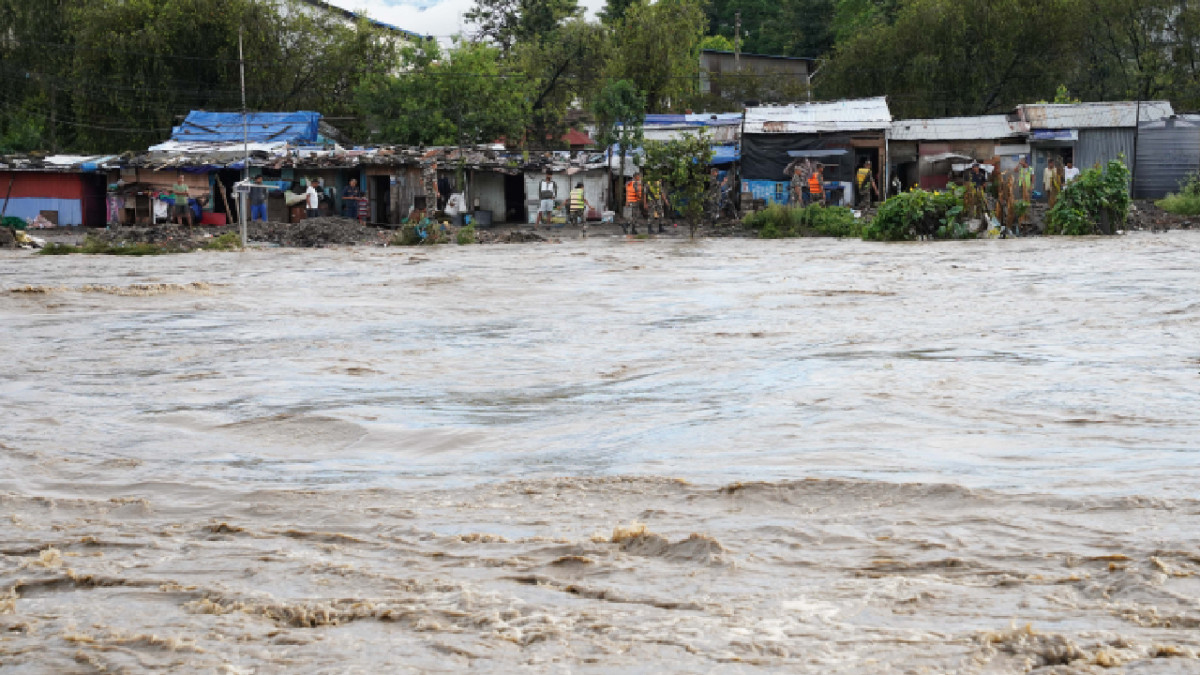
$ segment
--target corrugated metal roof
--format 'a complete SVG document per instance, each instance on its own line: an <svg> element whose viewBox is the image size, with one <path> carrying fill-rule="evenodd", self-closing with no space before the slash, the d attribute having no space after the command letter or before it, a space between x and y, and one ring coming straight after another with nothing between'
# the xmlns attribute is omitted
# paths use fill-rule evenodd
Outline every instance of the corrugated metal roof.
<svg viewBox="0 0 1200 675"><path fill-rule="evenodd" d="M989 140L1022 136L1029 131L1028 123L1011 120L1006 115L989 115L983 116L930 119L898 120L891 124L890 139L898 141L976 140Z"/></svg>
<svg viewBox="0 0 1200 675"><path fill-rule="evenodd" d="M740 125L742 120L742 113L698 113L694 114L646 114L643 124L645 127L670 126L690 127L711 126Z"/></svg>
<svg viewBox="0 0 1200 675"><path fill-rule="evenodd" d="M745 133L812 133L841 131L882 130L890 128L892 119L885 97L789 105L783 106L767 106L747 108L745 112Z"/></svg>
<svg viewBox="0 0 1200 675"><path fill-rule="evenodd" d="M1138 120L1138 103L1130 100L1120 102L1098 102L1074 104L1030 104L1018 106L1019 113L1032 129L1066 129L1134 127ZM1143 101L1141 105L1140 121L1144 122L1160 120L1174 114L1170 103L1166 101Z"/></svg>

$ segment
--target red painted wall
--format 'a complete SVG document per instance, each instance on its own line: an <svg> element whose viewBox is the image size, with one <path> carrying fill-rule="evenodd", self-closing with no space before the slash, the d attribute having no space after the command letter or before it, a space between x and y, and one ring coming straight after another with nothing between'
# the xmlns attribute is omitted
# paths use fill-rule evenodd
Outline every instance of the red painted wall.
<svg viewBox="0 0 1200 675"><path fill-rule="evenodd" d="M84 176L79 174L24 172L8 172L0 171L0 201L8 192L10 181L12 185L11 198L37 198L80 199L85 196Z"/></svg>

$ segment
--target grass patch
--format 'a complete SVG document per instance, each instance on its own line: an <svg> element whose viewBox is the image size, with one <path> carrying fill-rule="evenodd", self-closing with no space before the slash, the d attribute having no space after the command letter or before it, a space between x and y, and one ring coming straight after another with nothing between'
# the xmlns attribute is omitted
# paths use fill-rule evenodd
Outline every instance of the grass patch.
<svg viewBox="0 0 1200 675"><path fill-rule="evenodd" d="M1200 215L1200 173L1192 172L1179 185L1179 192L1169 194L1164 198L1155 202L1156 206L1170 213L1187 216L1195 216Z"/></svg>
<svg viewBox="0 0 1200 675"><path fill-rule="evenodd" d="M83 252L79 247L60 243L52 242L47 244L36 253L39 255L66 255Z"/></svg>
<svg viewBox="0 0 1200 675"><path fill-rule="evenodd" d="M462 245L476 244L477 242L476 232L474 224L469 224L457 230L456 239L457 244Z"/></svg>
<svg viewBox="0 0 1200 675"><path fill-rule="evenodd" d="M240 234L233 232L227 232L206 242L203 247L205 250L226 251L240 250L242 248Z"/></svg>
<svg viewBox="0 0 1200 675"><path fill-rule="evenodd" d="M163 245L144 242L127 242L109 243L87 236L81 246L51 243L42 248L38 253L42 255L58 255L77 254L141 256L156 255L183 252L181 249L168 247Z"/></svg>

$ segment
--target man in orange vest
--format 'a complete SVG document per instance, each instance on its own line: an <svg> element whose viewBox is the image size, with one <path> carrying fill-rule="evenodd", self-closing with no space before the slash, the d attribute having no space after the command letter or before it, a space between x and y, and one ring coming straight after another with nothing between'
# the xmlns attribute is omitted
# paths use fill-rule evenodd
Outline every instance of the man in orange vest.
<svg viewBox="0 0 1200 675"><path fill-rule="evenodd" d="M642 207L642 203L644 196L644 191L640 174L635 174L631 180L626 184L625 203L625 215L630 227L630 233L637 235L636 223ZM623 232L626 225L622 224Z"/></svg>
<svg viewBox="0 0 1200 675"><path fill-rule="evenodd" d="M813 172L808 180L808 187L810 195L810 203L816 203L824 205L825 201L824 197L823 176L823 165L817 164Z"/></svg>

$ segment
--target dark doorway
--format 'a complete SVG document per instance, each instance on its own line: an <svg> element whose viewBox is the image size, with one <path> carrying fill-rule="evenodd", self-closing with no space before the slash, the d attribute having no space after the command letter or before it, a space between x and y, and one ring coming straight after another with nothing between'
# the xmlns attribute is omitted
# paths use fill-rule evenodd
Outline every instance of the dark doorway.
<svg viewBox="0 0 1200 675"><path fill-rule="evenodd" d="M215 213L226 213L229 223L239 222L237 200L234 185L241 180L242 174L237 170L219 170L216 176L219 182L213 185L211 210Z"/></svg>
<svg viewBox="0 0 1200 675"><path fill-rule="evenodd" d="M388 224L392 222L390 218L391 186L391 177L385 176L373 176L369 178L371 182L371 208L372 222L379 224Z"/></svg>
<svg viewBox="0 0 1200 675"><path fill-rule="evenodd" d="M526 223L526 203L524 189L524 175L505 175L504 177L504 190L506 207L504 217L504 222L511 223Z"/></svg>

